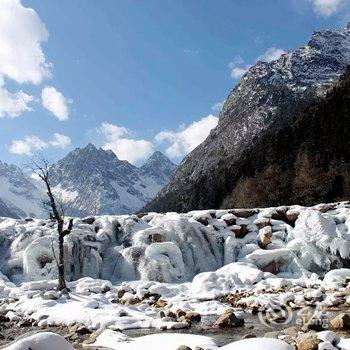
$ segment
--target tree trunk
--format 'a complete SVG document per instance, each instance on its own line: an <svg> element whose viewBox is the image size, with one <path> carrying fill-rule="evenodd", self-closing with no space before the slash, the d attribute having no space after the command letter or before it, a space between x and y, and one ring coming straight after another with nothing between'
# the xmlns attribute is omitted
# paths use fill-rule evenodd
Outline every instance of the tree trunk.
<svg viewBox="0 0 350 350"><path fill-rule="evenodd" d="M58 223L59 252L58 273L59 274L58 289L62 291L67 291L67 288L65 279L64 258L64 241L63 224L63 220L60 220Z"/></svg>

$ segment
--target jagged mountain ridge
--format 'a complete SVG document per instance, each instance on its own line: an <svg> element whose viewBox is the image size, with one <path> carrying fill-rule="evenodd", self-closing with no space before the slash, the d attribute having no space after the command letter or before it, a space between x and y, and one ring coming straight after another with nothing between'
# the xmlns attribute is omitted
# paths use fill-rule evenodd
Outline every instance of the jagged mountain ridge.
<svg viewBox="0 0 350 350"><path fill-rule="evenodd" d="M206 140L189 154L181 163L175 172L170 183L143 209L147 211L185 211L193 209L201 209L221 206L223 200L232 190L235 184L247 169L240 167L239 161L243 155L250 152L263 134L276 132L293 121L293 118L323 96L346 69L350 62L350 23L340 31L329 29L314 33L307 45L295 51L283 55L274 62L259 62L248 70L239 83L228 96L221 111L218 126L212 130Z"/></svg>
<svg viewBox="0 0 350 350"><path fill-rule="evenodd" d="M137 167L124 160L119 160L111 150L97 149L93 144L89 144L85 147L75 149L50 167L51 183L58 199L62 202L66 215L77 216L112 214L129 214L135 212L141 208L168 182L171 175L176 166L165 156L159 152L155 152L142 167ZM43 217L47 215L41 203L45 198L45 191L40 181L36 181L22 171L19 167L0 162L0 216L7 216L17 218L28 216Z"/></svg>
<svg viewBox="0 0 350 350"><path fill-rule="evenodd" d="M124 160L119 160L111 150L97 149L94 145L90 144L83 148L78 148L70 153L51 167L52 184L56 193L60 193L63 202L69 215L80 216L96 214L103 214L114 213L125 214L137 211L155 195L167 182L175 166L171 161L159 152L155 152L143 166L139 168Z"/></svg>

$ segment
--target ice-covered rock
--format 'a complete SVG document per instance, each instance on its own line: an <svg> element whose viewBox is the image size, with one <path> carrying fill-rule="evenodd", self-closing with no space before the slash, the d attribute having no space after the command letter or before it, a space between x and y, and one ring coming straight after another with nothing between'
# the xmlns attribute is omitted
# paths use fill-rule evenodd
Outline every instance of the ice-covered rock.
<svg viewBox="0 0 350 350"><path fill-rule="evenodd" d="M284 213L297 210L298 216L294 228L290 226L288 218L276 215L283 211L277 208L257 209L253 211L236 210L232 211L216 210L197 211L185 214L172 213L140 215L106 216L95 216L90 221L74 218L72 233L65 237L64 243L66 274L68 282L84 277L91 277L97 279L107 279L111 281L150 280L162 282L185 282L204 272L209 272L196 278L210 281L216 273L221 276L228 275L219 268L236 262L249 264L253 264L258 271L269 272L284 277L298 278L302 276L309 276L313 273L323 274L335 268L342 268L347 261L350 250L350 207L345 202L331 205L329 211L323 212L315 208L283 207ZM55 221L34 219L29 220L1 218L0 223L0 268L3 274L15 282L57 278L57 227ZM227 289L229 285L244 284L250 278L242 278L242 274L233 272L231 281L225 276L217 283Z"/></svg>
<svg viewBox="0 0 350 350"><path fill-rule="evenodd" d="M49 332L43 332L25 338L16 342L15 343L4 348L4 350L49 350L47 349L54 350L74 350L73 346L63 337L55 333Z"/></svg>

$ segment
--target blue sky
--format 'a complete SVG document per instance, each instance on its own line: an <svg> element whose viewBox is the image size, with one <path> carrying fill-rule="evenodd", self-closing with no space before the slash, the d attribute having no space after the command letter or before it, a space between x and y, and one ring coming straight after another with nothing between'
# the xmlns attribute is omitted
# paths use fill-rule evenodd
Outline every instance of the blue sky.
<svg viewBox="0 0 350 350"><path fill-rule="evenodd" d="M0 159L10 163L25 164L32 153L41 152L54 161L76 147L83 147L89 142L114 150L120 158L127 159L135 164L141 164L154 150L159 149L177 162L203 139L217 122L218 109L213 106L222 102L238 81L240 76L257 58L272 59L284 51L294 50L305 43L313 31L330 27L340 28L349 18L349 0L137 0L130 1L107 0L1 0L0 5L0 38L6 49L0 50Z"/></svg>

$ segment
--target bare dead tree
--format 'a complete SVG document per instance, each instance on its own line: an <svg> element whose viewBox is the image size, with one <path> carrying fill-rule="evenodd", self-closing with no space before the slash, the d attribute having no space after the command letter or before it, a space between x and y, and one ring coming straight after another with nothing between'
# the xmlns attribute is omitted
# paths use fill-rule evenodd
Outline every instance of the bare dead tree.
<svg viewBox="0 0 350 350"><path fill-rule="evenodd" d="M58 289L66 292L68 291L65 278L64 255L64 237L68 235L72 231L73 225L73 219L70 219L68 224L66 228L64 228L64 213L62 205L58 204L52 191L50 177L49 165L47 160L41 158L40 163L32 159L32 164L31 168L34 173L45 183L48 201L45 205L49 210L50 218L57 222L57 227L59 247L58 272L59 277L58 280Z"/></svg>

